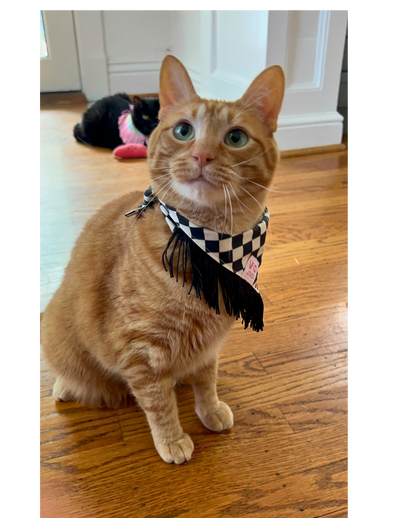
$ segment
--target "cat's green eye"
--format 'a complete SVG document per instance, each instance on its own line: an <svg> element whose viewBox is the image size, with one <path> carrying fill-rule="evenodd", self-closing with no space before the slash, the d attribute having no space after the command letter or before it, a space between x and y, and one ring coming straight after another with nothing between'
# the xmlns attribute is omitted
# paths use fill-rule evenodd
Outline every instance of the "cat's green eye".
<svg viewBox="0 0 400 518"><path fill-rule="evenodd" d="M142 117L144 120L148 120L149 118L149 116L145 114L143 114Z"/></svg>
<svg viewBox="0 0 400 518"><path fill-rule="evenodd" d="M235 129L233 130L232 130L227 134L225 138L225 142L227 145L235 148L239 148L244 146L248 141L248 136L243 130L239 129Z"/></svg>
<svg viewBox="0 0 400 518"><path fill-rule="evenodd" d="M185 122L180 122L182 123L177 124L174 129L173 132L175 137L180 140L185 141L191 140L194 136L195 132L194 133L194 129L189 123Z"/></svg>

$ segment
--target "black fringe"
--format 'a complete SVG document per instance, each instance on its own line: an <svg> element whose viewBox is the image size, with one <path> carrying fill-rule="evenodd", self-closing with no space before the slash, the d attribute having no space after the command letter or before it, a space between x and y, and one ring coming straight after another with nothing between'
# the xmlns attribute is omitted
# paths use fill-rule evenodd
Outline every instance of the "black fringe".
<svg viewBox="0 0 400 518"><path fill-rule="evenodd" d="M189 259L192 271L192 283L189 291L189 295L194 288L197 298L201 299L201 293L209 307L215 309L217 314L220 314L218 293L220 287L226 311L230 316L234 315L237 319L241 317L245 329L249 326L255 331L264 330L263 317L264 305L260 294L247 282L221 265L202 250L179 228L175 229L162 255L162 259L165 270L169 272L171 277L175 277L178 282L179 268L183 276L183 287L187 281L186 276L186 270ZM177 252L176 272L174 276L173 268L174 257Z"/></svg>

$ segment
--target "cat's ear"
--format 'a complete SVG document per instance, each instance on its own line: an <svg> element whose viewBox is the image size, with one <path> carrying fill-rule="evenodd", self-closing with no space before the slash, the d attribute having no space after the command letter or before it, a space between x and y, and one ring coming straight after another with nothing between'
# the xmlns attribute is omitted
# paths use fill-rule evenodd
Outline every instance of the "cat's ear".
<svg viewBox="0 0 400 518"><path fill-rule="evenodd" d="M161 67L160 78L160 87L159 96L161 112L181 102L183 102L197 96L190 78L184 66L178 59L171 55L167 55L164 59Z"/></svg>
<svg viewBox="0 0 400 518"><path fill-rule="evenodd" d="M285 79L283 71L280 66L276 65L266 69L257 76L248 88L240 101L244 105L258 112L262 117L265 124L271 132L277 131L277 121L283 100L285 85Z"/></svg>
<svg viewBox="0 0 400 518"><path fill-rule="evenodd" d="M138 96L134 96L133 100L134 108L141 109L139 108L143 108L143 101Z"/></svg>

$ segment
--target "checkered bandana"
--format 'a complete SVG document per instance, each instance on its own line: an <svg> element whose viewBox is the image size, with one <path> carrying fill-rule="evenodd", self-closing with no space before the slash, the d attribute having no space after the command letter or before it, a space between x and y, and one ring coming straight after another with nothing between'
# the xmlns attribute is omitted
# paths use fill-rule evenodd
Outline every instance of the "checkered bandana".
<svg viewBox="0 0 400 518"><path fill-rule="evenodd" d="M161 200L156 198L151 187L144 192L144 203L132 211L125 215L129 217L135 214L140 214L148 206L157 201L168 225L173 233L177 227L181 229L194 243L210 257L216 261L225 268L239 276L242 277L247 264L251 256L255 257L260 265L264 250L269 220L269 212L266 207L261 219L256 226L251 229L241 233L233 235L221 233L204 227L200 227L190 221L182 215L174 208L168 205ZM253 283L249 282L257 292L256 277Z"/></svg>
<svg viewBox="0 0 400 518"><path fill-rule="evenodd" d="M172 233L161 258L165 270L179 282L179 273L181 273L182 286L191 279L191 284L188 294L194 290L197 299L203 299L208 306L220 314L220 304L221 298L227 314L237 319L241 317L245 329L250 326L254 331L262 331L264 326L263 321L264 304L256 284L258 270L264 249L269 218L269 210L265 209L261 219L253 229L234 235L223 234L207 228L198 226L183 216L175 209L157 198L150 186L144 193L144 201L141 206L126 214L127 218L135 214L139 217L146 208L157 202Z"/></svg>

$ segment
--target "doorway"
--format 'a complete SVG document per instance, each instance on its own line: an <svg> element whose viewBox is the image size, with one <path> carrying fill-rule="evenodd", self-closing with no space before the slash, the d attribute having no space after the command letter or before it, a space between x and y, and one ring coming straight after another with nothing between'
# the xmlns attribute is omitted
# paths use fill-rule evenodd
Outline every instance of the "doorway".
<svg viewBox="0 0 400 518"><path fill-rule="evenodd" d="M77 91L81 90L81 81L77 48L74 20L72 11L40 11L40 93Z"/></svg>

